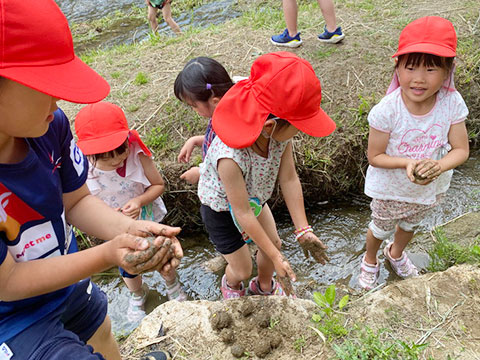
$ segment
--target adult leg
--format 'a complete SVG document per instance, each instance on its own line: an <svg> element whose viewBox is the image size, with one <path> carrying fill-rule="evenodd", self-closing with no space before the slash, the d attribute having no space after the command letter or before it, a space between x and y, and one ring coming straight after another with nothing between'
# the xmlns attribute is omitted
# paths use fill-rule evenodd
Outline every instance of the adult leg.
<svg viewBox="0 0 480 360"><path fill-rule="evenodd" d="M156 15L157 15L157 9L151 6L148 0L145 0L147 5L148 13L147 15L150 26L153 32L156 32L158 28L158 23Z"/></svg>
<svg viewBox="0 0 480 360"><path fill-rule="evenodd" d="M283 11L287 28L290 36L293 37L298 33L297 24L298 8L296 0L283 0Z"/></svg>
<svg viewBox="0 0 480 360"><path fill-rule="evenodd" d="M117 342L116 341L111 330L111 322L108 314L102 324L93 335L87 342L87 344L92 346L95 351L101 353L106 359L111 360L122 360L120 353Z"/></svg>
<svg viewBox="0 0 480 360"><path fill-rule="evenodd" d="M333 2L333 0L317 0L322 13L325 20L326 26L327 31L331 32L335 32L337 28L336 21L335 10Z"/></svg>
<svg viewBox="0 0 480 360"><path fill-rule="evenodd" d="M165 21L170 27L174 33L179 34L181 34L181 30L177 23L176 23L172 17L171 10L171 6L169 2L165 3L162 9L162 14Z"/></svg>

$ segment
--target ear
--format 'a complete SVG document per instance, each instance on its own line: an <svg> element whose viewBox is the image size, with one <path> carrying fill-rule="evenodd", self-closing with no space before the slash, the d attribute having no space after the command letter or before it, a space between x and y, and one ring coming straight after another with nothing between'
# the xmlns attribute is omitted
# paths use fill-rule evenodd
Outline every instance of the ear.
<svg viewBox="0 0 480 360"><path fill-rule="evenodd" d="M216 107L221 99L222 98L215 96L213 96L209 98L209 101L212 106Z"/></svg>

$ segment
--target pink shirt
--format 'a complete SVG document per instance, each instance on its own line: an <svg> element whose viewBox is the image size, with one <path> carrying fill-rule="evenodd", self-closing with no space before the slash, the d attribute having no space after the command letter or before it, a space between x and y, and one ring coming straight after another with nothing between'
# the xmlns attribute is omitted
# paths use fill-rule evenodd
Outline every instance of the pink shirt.
<svg viewBox="0 0 480 360"><path fill-rule="evenodd" d="M449 92L441 90L437 95L436 102L430 113L420 116L411 114L407 109L401 96L401 88L397 89L383 98L380 103L374 106L369 114L368 119L370 127L390 134L389 142L386 149L386 154L395 157L403 157L415 159L423 159L427 158L439 160L452 148L448 142L448 135L451 125L464 121L468 114L468 110L462 97L457 91ZM375 199L388 200L394 200L429 205L434 203L437 194L444 193L449 187L453 170L445 172L436 180L427 185L420 185L413 183L408 179L405 169L391 169L377 168L370 165L367 170L365 185L365 194Z"/></svg>

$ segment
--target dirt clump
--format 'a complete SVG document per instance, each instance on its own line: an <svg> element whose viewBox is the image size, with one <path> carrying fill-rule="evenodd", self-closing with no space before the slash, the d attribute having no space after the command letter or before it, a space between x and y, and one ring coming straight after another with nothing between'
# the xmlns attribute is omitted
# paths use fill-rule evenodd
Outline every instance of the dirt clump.
<svg viewBox="0 0 480 360"><path fill-rule="evenodd" d="M226 328L228 328L232 323L232 318L230 314L229 314L225 311L220 311L213 314L212 313L211 322L212 328L216 330L220 330Z"/></svg>

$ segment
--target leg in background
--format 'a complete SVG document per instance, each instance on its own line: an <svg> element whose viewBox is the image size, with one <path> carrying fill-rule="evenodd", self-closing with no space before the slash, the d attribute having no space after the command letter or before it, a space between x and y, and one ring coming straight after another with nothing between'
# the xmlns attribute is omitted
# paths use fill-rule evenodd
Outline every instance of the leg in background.
<svg viewBox="0 0 480 360"><path fill-rule="evenodd" d="M176 23L172 17L171 11L171 7L170 3L165 3L162 9L162 14L165 21L170 27L174 33L178 35L182 33L180 28L177 23Z"/></svg>

